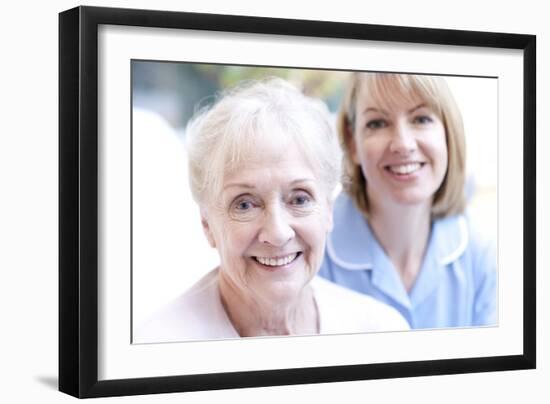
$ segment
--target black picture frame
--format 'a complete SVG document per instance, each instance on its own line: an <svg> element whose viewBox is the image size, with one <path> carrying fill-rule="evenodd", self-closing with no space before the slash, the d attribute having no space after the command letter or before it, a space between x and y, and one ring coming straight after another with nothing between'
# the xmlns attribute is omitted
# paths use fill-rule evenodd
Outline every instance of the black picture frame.
<svg viewBox="0 0 550 404"><path fill-rule="evenodd" d="M536 36L528 35L390 26L177 12L89 7L78 7L59 14L59 390L79 398L299 384L510 370L536 368L536 96ZM523 54L523 185L523 353L518 355L339 366L271 370L98 381L98 86L98 28L101 24L230 32L363 40L521 50Z"/></svg>

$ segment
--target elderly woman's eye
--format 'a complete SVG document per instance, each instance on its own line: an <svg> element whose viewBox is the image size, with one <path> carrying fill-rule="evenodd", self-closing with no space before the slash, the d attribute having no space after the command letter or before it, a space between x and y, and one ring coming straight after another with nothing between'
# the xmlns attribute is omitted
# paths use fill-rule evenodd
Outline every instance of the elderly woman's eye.
<svg viewBox="0 0 550 404"><path fill-rule="evenodd" d="M301 193L293 195L291 199L291 204L298 207L303 207L309 205L312 201L312 199L309 194L305 193Z"/></svg>
<svg viewBox="0 0 550 404"><path fill-rule="evenodd" d="M233 212L240 213L246 213L254 209L257 205L254 201L253 199L246 197L240 197L235 199L233 203L231 205L231 209Z"/></svg>
<svg viewBox="0 0 550 404"><path fill-rule="evenodd" d="M387 126L387 122L385 120L381 119L371 119L373 120L369 120L366 124L366 127L369 129L378 129L383 128Z"/></svg>
<svg viewBox="0 0 550 404"><path fill-rule="evenodd" d="M243 201L238 201L235 205L235 209L239 211L243 211L250 210L253 206L252 202L245 200L241 200Z"/></svg>

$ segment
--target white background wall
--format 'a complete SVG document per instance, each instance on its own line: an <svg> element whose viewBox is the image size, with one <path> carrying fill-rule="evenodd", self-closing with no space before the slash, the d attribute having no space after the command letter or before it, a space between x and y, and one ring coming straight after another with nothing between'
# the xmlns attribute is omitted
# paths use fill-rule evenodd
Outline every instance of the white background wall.
<svg viewBox="0 0 550 404"><path fill-rule="evenodd" d="M0 28L2 59L0 66L0 99L2 103L0 142L0 309L2 325L0 331L0 401L8 403L30 402L53 403L69 402L71 398L57 391L57 267L58 263L57 194L57 127L57 66L58 36L57 13L80 4L73 1L58 1L54 4L30 1L5 3ZM325 4L318 2L232 0L228 2L209 0L167 1L118 1L90 1L87 5L142 8L309 19L425 27L524 33L536 34L538 43L537 86L538 139L537 192L538 362L538 370L355 382L148 396L110 399L117 402L180 402L199 403L222 402L336 402L393 402L402 401L432 403L497 402L515 402L546 403L550 397L549 314L550 277L545 269L550 265L550 236L549 225L550 187L546 178L550 163L544 152L550 145L548 137L550 123L545 112L550 108L548 75L542 73L550 70L550 31L543 2L527 0L512 5L465 0L458 2L388 0L380 3L340 0Z"/></svg>

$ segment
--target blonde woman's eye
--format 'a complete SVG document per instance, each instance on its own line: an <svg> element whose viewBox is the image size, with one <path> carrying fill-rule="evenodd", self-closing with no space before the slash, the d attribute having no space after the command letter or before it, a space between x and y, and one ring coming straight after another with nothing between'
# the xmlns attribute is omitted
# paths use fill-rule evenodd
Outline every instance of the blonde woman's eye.
<svg viewBox="0 0 550 404"><path fill-rule="evenodd" d="M426 115L421 115L423 116L418 116L414 118L414 123L421 124L427 124L433 122L433 120L430 116Z"/></svg>
<svg viewBox="0 0 550 404"><path fill-rule="evenodd" d="M387 122L385 120L381 119L372 119L374 120L369 120L366 125L367 128L370 129L378 129L383 128L387 126Z"/></svg>

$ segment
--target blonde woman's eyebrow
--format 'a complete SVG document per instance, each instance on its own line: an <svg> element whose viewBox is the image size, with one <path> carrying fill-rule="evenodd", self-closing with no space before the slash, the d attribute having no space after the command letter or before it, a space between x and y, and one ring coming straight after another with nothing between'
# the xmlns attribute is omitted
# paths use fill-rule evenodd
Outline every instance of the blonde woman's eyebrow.
<svg viewBox="0 0 550 404"><path fill-rule="evenodd" d="M426 103L422 103L412 108L408 111L408 114L412 114L418 110L419 109L423 108L428 107Z"/></svg>
<svg viewBox="0 0 550 404"><path fill-rule="evenodd" d="M363 111L363 115L365 115L370 112L379 113L380 113L384 115L388 115L387 111L386 111L383 109L381 109L373 107L368 107Z"/></svg>

